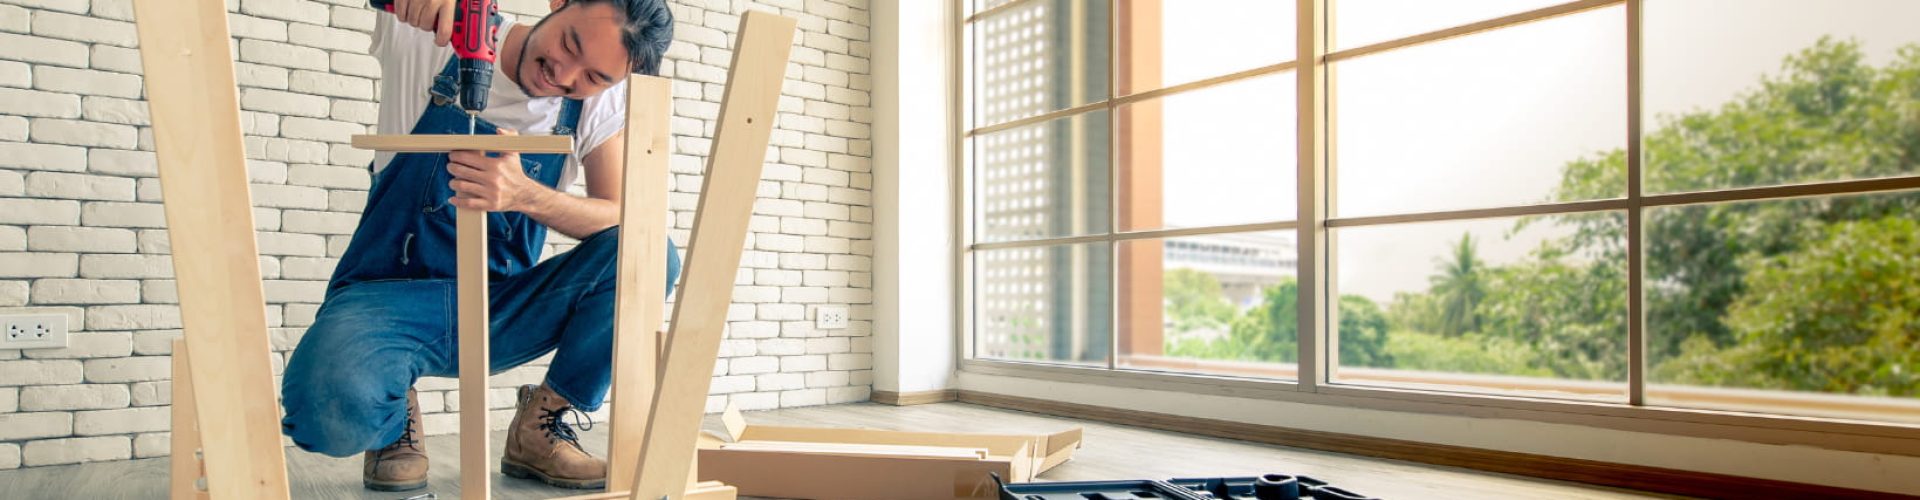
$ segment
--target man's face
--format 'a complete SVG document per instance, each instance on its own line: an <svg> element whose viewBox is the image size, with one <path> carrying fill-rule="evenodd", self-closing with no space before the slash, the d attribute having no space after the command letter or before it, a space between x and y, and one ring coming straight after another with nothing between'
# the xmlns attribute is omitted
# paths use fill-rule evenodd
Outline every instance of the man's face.
<svg viewBox="0 0 1920 500"><path fill-rule="evenodd" d="M530 96L539 97L560 96L581 99L597 94L626 78L629 72L628 57L622 41L621 24L625 16L608 3L595 3L567 6L546 17L532 29L521 54L516 77L523 90Z"/></svg>

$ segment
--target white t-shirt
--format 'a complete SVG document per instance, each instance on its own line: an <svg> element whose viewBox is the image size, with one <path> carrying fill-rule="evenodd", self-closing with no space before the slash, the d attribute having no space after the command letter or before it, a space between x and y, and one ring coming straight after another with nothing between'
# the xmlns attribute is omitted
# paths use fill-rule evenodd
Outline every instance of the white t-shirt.
<svg viewBox="0 0 1920 500"><path fill-rule="evenodd" d="M382 71L377 129L380 134L405 134L410 132L430 102L429 88L453 55L453 48L435 45L433 34L399 22L393 15L377 14L370 53L379 60ZM564 104L564 97L531 98L504 73L504 64L496 63L490 89L489 105L479 117L500 127L513 129L524 135L550 135ZM575 153L568 158L558 185L563 191L578 178L581 158L621 132L624 125L625 101L617 97L626 95L626 81L622 80L605 91L584 100L575 136ZM515 21L513 17L502 14L505 21L497 32L501 46ZM375 170L382 168L394 157L393 153L382 152L376 155Z"/></svg>

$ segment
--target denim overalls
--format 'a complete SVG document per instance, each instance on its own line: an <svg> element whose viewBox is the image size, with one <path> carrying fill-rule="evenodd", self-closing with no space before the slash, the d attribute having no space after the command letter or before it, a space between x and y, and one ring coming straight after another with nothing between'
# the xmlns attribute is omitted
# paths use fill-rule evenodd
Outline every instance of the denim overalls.
<svg viewBox="0 0 1920 500"><path fill-rule="evenodd" d="M401 153L375 175L362 218L331 279L324 301L287 363L282 386L283 432L304 450L344 457L384 446L397 439L406 426L406 393L419 376L457 376L455 287L456 235L446 154ZM601 407L611 379L612 329L618 226L585 238L576 248L536 264L548 229L523 213L489 212L490 370L498 373L557 350L544 380L554 391L585 412ZM432 99L411 134L467 133L468 115L454 105L456 64L451 59L431 89ZM523 154L520 159L528 177L554 188L563 174L564 154ZM572 135L580 118L581 101L567 99L552 134ZM669 239L667 283L669 295L678 276L680 261ZM496 125L482 121L475 125L474 134L496 134Z"/></svg>

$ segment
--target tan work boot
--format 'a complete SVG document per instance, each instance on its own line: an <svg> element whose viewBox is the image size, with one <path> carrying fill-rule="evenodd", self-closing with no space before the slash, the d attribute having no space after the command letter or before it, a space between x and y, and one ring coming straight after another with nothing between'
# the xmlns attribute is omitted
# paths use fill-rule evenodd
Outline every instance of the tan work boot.
<svg viewBox="0 0 1920 500"><path fill-rule="evenodd" d="M607 474L606 460L589 455L581 446L572 425L561 419L568 412L583 414L544 384L540 386L522 385L518 392L518 407L509 428L501 470L507 476L528 479L537 479L554 486L577 489L598 489L604 487ZM592 425L590 418L582 430L590 429Z"/></svg>
<svg viewBox="0 0 1920 500"><path fill-rule="evenodd" d="M377 491L405 491L423 488L428 484L428 458L423 440L425 436L420 427L422 420L416 392L410 388L407 394L408 404L408 417L405 430L396 441L380 449L366 452L364 456L363 473L363 482L366 488Z"/></svg>

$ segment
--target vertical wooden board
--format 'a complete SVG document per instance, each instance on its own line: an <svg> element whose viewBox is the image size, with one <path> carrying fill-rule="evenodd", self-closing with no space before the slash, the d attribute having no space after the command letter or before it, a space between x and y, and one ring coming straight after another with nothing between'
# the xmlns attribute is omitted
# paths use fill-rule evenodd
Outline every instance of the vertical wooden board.
<svg viewBox="0 0 1920 500"><path fill-rule="evenodd" d="M616 299L612 397L608 491L630 490L638 473L636 465L652 400L658 361L657 332L663 321L665 282L667 192L671 110L671 79L636 75L629 78L625 139L627 143L622 187Z"/></svg>
<svg viewBox="0 0 1920 500"><path fill-rule="evenodd" d="M179 299L190 373L223 375L192 380L197 419L211 497L225 499L287 498L289 493L275 388L270 366L266 316L231 56L225 4L217 0L137 0L134 4L150 114Z"/></svg>
<svg viewBox="0 0 1920 500"><path fill-rule="evenodd" d="M794 19L758 11L748 11L742 16L690 242L681 290L663 353L661 372L639 462L640 476L633 492L636 499L683 498L687 493L685 479L693 454L727 311L764 160L797 23Z"/></svg>
<svg viewBox="0 0 1920 500"><path fill-rule="evenodd" d="M193 382L190 374L188 350L184 337L172 341L172 380L170 458L170 498L177 500L188 500L206 498L206 494L195 484L204 474L204 466L197 454L201 443L196 421Z"/></svg>
<svg viewBox="0 0 1920 500"><path fill-rule="evenodd" d="M489 330L487 214L482 211L461 208L456 212L457 254L456 268L458 325L459 391L459 451L461 498L483 500L491 497L489 486L492 469L489 465L490 429L488 425Z"/></svg>

